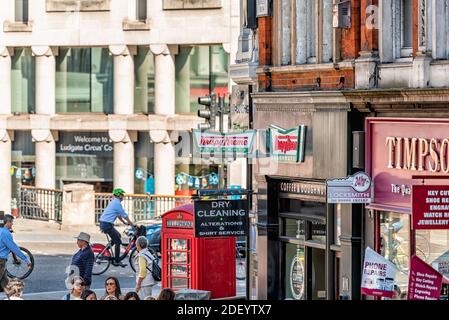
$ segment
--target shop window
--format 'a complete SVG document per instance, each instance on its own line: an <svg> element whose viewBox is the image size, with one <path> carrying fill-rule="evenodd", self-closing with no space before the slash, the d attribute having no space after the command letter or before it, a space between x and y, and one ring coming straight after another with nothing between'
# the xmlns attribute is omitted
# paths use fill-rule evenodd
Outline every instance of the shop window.
<svg viewBox="0 0 449 320"><path fill-rule="evenodd" d="M32 55L31 48L15 48L13 58L12 56L11 79L11 89L12 107L11 109L12 113L34 113L35 109L35 59Z"/></svg>
<svg viewBox="0 0 449 320"><path fill-rule="evenodd" d="M36 173L35 166L35 145L32 140L31 131L14 131L14 139L12 142L11 151L11 176L12 198L12 210L16 209L18 205L19 190L21 185L34 186Z"/></svg>
<svg viewBox="0 0 449 320"><path fill-rule="evenodd" d="M136 170L135 174L134 193L137 194L155 194L154 165L154 143L151 142L148 132L138 132L138 139L135 145L135 166Z"/></svg>
<svg viewBox="0 0 449 320"><path fill-rule="evenodd" d="M408 276L410 260L410 216L407 214L401 214L390 212L380 212L380 254L395 264L398 270L395 283L398 290L398 295L397 299L407 299L408 283Z"/></svg>
<svg viewBox="0 0 449 320"><path fill-rule="evenodd" d="M284 270L284 299L302 300L306 300L306 275L305 252L304 247L302 246L290 243L284 243Z"/></svg>
<svg viewBox="0 0 449 320"><path fill-rule="evenodd" d="M198 102L198 97L208 95L214 91L217 95L228 96L228 68L229 58L222 46L181 46L178 55L176 55L176 113L182 114L189 113L196 113L199 107Z"/></svg>
<svg viewBox="0 0 449 320"><path fill-rule="evenodd" d="M155 80L155 76L154 57L151 51L146 47L139 47L137 54L135 57L135 65L134 63L135 71L135 108L134 106L135 113L142 113L146 114L154 112Z"/></svg>
<svg viewBox="0 0 449 320"><path fill-rule="evenodd" d="M71 112L93 112L109 114L113 112L113 60L107 48L61 48L56 59L56 109L58 113Z"/></svg>
<svg viewBox="0 0 449 320"><path fill-rule="evenodd" d="M27 23L29 18L29 5L28 0L15 0L15 20L16 22Z"/></svg>
<svg viewBox="0 0 449 320"><path fill-rule="evenodd" d="M282 236L289 237L295 239L301 240L305 240L305 224L304 220L300 220L292 219L285 218L284 220L283 218L283 229Z"/></svg>

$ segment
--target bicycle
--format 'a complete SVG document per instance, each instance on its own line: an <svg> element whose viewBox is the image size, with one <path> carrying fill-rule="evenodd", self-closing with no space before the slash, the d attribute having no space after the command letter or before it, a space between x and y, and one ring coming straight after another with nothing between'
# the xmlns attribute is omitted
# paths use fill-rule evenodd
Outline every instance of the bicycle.
<svg viewBox="0 0 449 320"><path fill-rule="evenodd" d="M108 241L106 245L98 243L93 243L91 246L93 253L94 251L95 257L92 275L100 275L107 271L110 266L115 260L114 252L113 247L113 243L109 236L110 235L106 235ZM133 271L136 272L135 259L138 253L135 245L137 238L141 235L136 227L129 227L123 232L129 239L129 243L121 245L126 248L124 253L119 257L119 262L123 261L129 254L129 263ZM149 250L153 255L154 251L149 247ZM139 229L143 229L142 225Z"/></svg>
<svg viewBox="0 0 449 320"><path fill-rule="evenodd" d="M236 250L236 279L239 280L245 280L246 278L246 248L244 245L237 243Z"/></svg>
<svg viewBox="0 0 449 320"><path fill-rule="evenodd" d="M29 268L27 264L19 259L15 254L11 252L8 257L6 264L6 270L8 278L17 278L22 280L28 277L33 271L35 262L34 257L29 250L23 247L19 247L22 253L27 256L31 263L31 268Z"/></svg>

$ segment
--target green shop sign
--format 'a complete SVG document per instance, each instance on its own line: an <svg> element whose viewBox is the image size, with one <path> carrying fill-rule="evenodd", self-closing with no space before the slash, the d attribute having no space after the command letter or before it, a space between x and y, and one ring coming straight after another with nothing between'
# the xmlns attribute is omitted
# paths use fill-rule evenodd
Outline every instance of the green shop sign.
<svg viewBox="0 0 449 320"><path fill-rule="evenodd" d="M195 145L201 154L212 153L225 153L234 154L237 156L246 157L251 150L253 143L255 132L254 130L249 130L240 132L226 133L217 133L193 130Z"/></svg>
<svg viewBox="0 0 449 320"><path fill-rule="evenodd" d="M305 152L305 143L306 125L301 125L287 130L275 125L270 125L268 131L268 144L270 155L272 158L279 162L293 163L300 162L304 162Z"/></svg>

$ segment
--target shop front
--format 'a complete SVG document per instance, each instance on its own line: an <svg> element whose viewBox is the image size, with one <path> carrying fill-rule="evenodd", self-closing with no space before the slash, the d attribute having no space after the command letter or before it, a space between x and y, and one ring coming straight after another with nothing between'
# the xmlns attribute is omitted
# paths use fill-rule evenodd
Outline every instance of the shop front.
<svg viewBox="0 0 449 320"><path fill-rule="evenodd" d="M374 186L374 202L367 206L375 220L374 244L376 251L395 264L398 270L396 277L396 299L407 299L408 284L411 252L415 252L418 257L444 275L448 277L449 247L449 230L420 230L412 231L412 186L421 185L449 185L449 121L445 119L372 118L371 118L366 119L366 170L371 175ZM443 286L443 290L448 289Z"/></svg>
<svg viewBox="0 0 449 320"><path fill-rule="evenodd" d="M359 298L360 276L362 209L360 205L342 204L331 204L327 203L326 180L346 177L354 172L348 161L350 146L348 132L361 129L355 127L349 107L339 94L331 92L309 93L267 93L252 94L254 102L254 127L257 131L257 159L253 159L253 188L256 194L253 208L257 213L257 299L331 300Z"/></svg>

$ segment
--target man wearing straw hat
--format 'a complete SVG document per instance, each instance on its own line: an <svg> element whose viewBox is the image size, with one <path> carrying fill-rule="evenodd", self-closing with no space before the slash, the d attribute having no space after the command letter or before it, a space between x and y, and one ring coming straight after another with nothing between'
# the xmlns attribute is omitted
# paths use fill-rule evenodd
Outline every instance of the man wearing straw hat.
<svg viewBox="0 0 449 320"><path fill-rule="evenodd" d="M79 248L79 250L72 258L71 266L76 266L79 271L79 275L84 279L86 290L90 287L92 279L92 272L94 261L94 254L91 248L90 243L90 235L84 232L79 232L81 233L76 237L77 241L77 245Z"/></svg>

